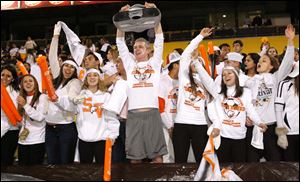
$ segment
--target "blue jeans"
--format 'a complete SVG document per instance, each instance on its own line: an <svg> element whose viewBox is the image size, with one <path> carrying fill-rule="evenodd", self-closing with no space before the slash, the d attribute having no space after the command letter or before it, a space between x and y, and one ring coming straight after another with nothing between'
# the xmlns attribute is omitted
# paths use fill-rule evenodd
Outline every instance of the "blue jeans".
<svg viewBox="0 0 300 182"><path fill-rule="evenodd" d="M78 135L75 123L74 122L69 124L46 125L46 136L45 140L47 157L48 164L66 164L73 163L74 161L75 151L77 140L77 135Z"/></svg>

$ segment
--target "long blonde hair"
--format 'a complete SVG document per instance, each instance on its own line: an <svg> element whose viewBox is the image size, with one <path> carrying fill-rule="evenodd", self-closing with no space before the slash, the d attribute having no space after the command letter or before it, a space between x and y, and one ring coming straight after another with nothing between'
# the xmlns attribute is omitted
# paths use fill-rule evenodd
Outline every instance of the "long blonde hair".
<svg viewBox="0 0 300 182"><path fill-rule="evenodd" d="M107 87L102 80L101 81L99 74L98 76L98 82L97 89L103 92L107 92L108 88ZM87 75L85 79L84 78L84 82L82 88L82 89L86 89L87 90L89 85L88 84L87 79Z"/></svg>
<svg viewBox="0 0 300 182"><path fill-rule="evenodd" d="M112 56L113 61L116 62L117 58L118 58L119 54L118 50L114 49L111 49L107 52L111 52L110 53Z"/></svg>

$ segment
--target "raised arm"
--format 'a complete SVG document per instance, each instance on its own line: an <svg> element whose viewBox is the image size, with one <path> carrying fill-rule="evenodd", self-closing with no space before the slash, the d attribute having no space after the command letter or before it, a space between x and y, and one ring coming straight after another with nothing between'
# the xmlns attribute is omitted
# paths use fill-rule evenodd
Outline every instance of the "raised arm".
<svg viewBox="0 0 300 182"><path fill-rule="evenodd" d="M159 65L157 66L161 66L163 59L162 60L163 53L164 37L162 28L161 23L160 21L155 28L154 26L155 35L154 48L153 60L157 62L155 63ZM145 2L144 6L146 7L144 8L157 8L155 4L153 3L149 3Z"/></svg>
<svg viewBox="0 0 300 182"><path fill-rule="evenodd" d="M275 74L276 74L277 82L279 82L286 78L291 71L294 60L294 44L295 32L295 28L292 26L294 25L289 24L285 30L285 36L287 37L288 41L288 43L286 51L283 59L278 70Z"/></svg>
<svg viewBox="0 0 300 182"><path fill-rule="evenodd" d="M164 40L164 36L162 30L161 23L160 23L154 28L155 30L155 39L154 44L153 48L154 46L154 50L153 59L151 59L157 62L155 63L159 65L157 66L161 66L163 59L162 60L163 52Z"/></svg>
<svg viewBox="0 0 300 182"><path fill-rule="evenodd" d="M198 36L193 39L188 46L187 46L182 54L182 55L187 56L189 59L193 56L191 55L193 51L197 48L200 42L206 37L207 37L212 34L212 32L213 28L203 28Z"/></svg>
<svg viewBox="0 0 300 182"><path fill-rule="evenodd" d="M83 45L79 42L81 42L79 38L64 22L60 21L58 22L61 24L62 28L65 33L67 41L70 51L71 54L74 60L76 61L77 65L81 65L81 64L83 60L86 49L86 46Z"/></svg>
<svg viewBox="0 0 300 182"><path fill-rule="evenodd" d="M122 30L117 29L116 38L116 44L121 58L122 58L125 69L128 67L129 63L128 58L130 57L130 53L128 48L125 42L125 32L121 31ZM130 7L128 4L124 6L120 9L120 12L127 11L128 11Z"/></svg>
<svg viewBox="0 0 300 182"><path fill-rule="evenodd" d="M192 53L198 46L198 45L203 39L204 38L212 34L212 29L208 28L203 28L198 36L191 41L191 42L184 51L182 58L184 62L182 62L185 69L187 70L192 58ZM214 81L209 75L203 67L199 61L193 61L193 64L199 75L203 84L210 94L215 98L217 97L218 93L217 93L215 88L216 88Z"/></svg>
<svg viewBox="0 0 300 182"><path fill-rule="evenodd" d="M215 98L217 98L218 93L217 92L217 88L216 90L217 86L216 83L214 81L203 67L199 61L196 60L192 62L193 65L197 71L198 76L199 75L202 82L207 91Z"/></svg>
<svg viewBox="0 0 300 182"><path fill-rule="evenodd" d="M269 47L269 44L268 43L264 43L261 51L259 54L260 58L261 57L266 54L267 54L267 51Z"/></svg>
<svg viewBox="0 0 300 182"><path fill-rule="evenodd" d="M125 69L128 67L129 62L128 61L129 56L130 58L130 53L125 41L125 32L122 31L118 29L117 30L116 44L121 58L122 58Z"/></svg>
<svg viewBox="0 0 300 182"><path fill-rule="evenodd" d="M59 76L60 68L58 60L58 45L59 37L61 29L61 25L60 23L56 23L54 27L54 31L52 39L50 46L49 53L49 62L51 70L53 77L53 79L57 78Z"/></svg>
<svg viewBox="0 0 300 182"><path fill-rule="evenodd" d="M125 36L125 32L121 31L122 30L117 29L117 38L121 37L119 38L124 38ZM126 4L128 5L123 6L120 10L120 12L127 11L129 10L130 6L131 5Z"/></svg>
<svg viewBox="0 0 300 182"><path fill-rule="evenodd" d="M180 65L180 69L179 74L181 75L185 72L187 72L189 66L192 59L192 53L198 46L201 41L206 37L210 35L211 35L213 29L207 28L203 28L198 36L193 39L190 43L185 49L181 56Z"/></svg>

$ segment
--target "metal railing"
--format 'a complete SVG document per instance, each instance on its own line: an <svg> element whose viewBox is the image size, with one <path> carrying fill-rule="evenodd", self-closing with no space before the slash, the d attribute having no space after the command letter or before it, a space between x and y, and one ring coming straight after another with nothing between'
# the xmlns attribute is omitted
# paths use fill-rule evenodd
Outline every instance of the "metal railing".
<svg viewBox="0 0 300 182"><path fill-rule="evenodd" d="M211 36L211 38L215 39L228 38L245 37L268 36L284 35L286 26L262 26L258 27L242 28L234 29L236 28L226 29L216 29ZM165 42L182 41L187 41L191 40L200 33L199 29L195 29L193 30L171 31L164 32ZM105 37L110 42L114 44L115 42L115 34L108 34L106 35L101 35L81 36L83 37L92 39L93 42L99 41L101 37ZM1 41L1 48L5 47L8 43L14 42L18 46L24 45L26 41L27 40L13 40L9 41ZM51 39L34 39L37 44L42 46L44 47L51 42ZM299 34L299 25L295 26L296 30L296 34Z"/></svg>

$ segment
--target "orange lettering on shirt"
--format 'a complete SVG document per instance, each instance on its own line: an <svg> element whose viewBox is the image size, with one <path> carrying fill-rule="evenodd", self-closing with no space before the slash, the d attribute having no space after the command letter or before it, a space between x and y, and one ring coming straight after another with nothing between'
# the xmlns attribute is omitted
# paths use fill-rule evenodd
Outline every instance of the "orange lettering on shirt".
<svg viewBox="0 0 300 182"><path fill-rule="evenodd" d="M133 88L138 88L149 87L153 87L153 83L149 83L139 82L141 83L133 84Z"/></svg>
<svg viewBox="0 0 300 182"><path fill-rule="evenodd" d="M199 106L195 106L194 103L190 102L192 101L186 100L185 100L184 104L191 106L197 111L200 111L200 107Z"/></svg>
<svg viewBox="0 0 300 182"><path fill-rule="evenodd" d="M223 120L223 122L221 123L235 127L241 127L241 126L240 122L233 122L233 120L225 120L227 119Z"/></svg>
<svg viewBox="0 0 300 182"><path fill-rule="evenodd" d="M92 114L92 107L97 108L93 111L97 113L98 118L101 118L102 116L102 110L101 105L102 107L103 103L97 103L93 104L91 103L92 99L91 97L87 98L86 98L83 103L83 105L86 107L83 107L83 112L91 112Z"/></svg>
<svg viewBox="0 0 300 182"><path fill-rule="evenodd" d="M102 116L102 110L101 105L102 107L103 103L98 103L94 104L94 107L96 107L96 111L98 118L101 118Z"/></svg>
<svg viewBox="0 0 300 182"><path fill-rule="evenodd" d="M91 103L88 103L92 101L92 98L90 97L86 98L85 97L83 104L85 107L83 108L83 112L90 112L92 105Z"/></svg>

